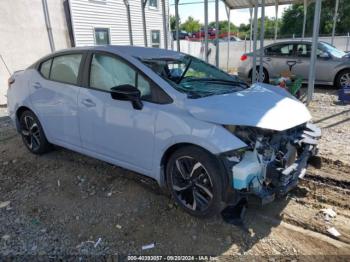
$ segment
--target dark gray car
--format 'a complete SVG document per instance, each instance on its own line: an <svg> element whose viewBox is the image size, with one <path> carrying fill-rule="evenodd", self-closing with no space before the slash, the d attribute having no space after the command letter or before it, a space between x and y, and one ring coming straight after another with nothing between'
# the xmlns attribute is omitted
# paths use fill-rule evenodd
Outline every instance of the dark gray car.
<svg viewBox="0 0 350 262"><path fill-rule="evenodd" d="M309 73L311 49L311 41L285 41L269 45L264 48L264 54L265 54L263 62L264 68L264 82L269 82L270 79L279 77L281 72L291 69L292 73L303 78L304 82L307 82ZM350 55L325 42L319 42L318 46L316 67L315 84L334 85L339 88L344 85L350 85ZM240 65L238 69L238 74L242 79L251 80L253 60L253 53L249 53L242 55ZM257 58L257 65L260 64L259 58Z"/></svg>

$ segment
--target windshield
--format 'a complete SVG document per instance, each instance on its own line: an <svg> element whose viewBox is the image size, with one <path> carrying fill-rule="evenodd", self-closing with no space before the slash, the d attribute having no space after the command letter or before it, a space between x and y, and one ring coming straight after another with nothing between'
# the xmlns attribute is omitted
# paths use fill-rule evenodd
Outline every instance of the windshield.
<svg viewBox="0 0 350 262"><path fill-rule="evenodd" d="M213 95L216 95L240 91L248 87L245 83L240 80L235 76L230 75L211 65L206 63L199 59L187 55L179 59L152 59L142 60L142 62L167 81L176 89L179 91L187 94L189 98L196 98Z"/></svg>
<svg viewBox="0 0 350 262"><path fill-rule="evenodd" d="M346 53L327 43L324 42L322 43L323 45L326 49L333 57L340 58L344 57L346 54Z"/></svg>

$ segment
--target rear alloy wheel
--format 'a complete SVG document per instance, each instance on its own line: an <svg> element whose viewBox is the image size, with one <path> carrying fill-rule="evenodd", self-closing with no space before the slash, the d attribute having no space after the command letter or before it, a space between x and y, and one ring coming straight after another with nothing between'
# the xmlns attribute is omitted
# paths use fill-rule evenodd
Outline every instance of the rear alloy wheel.
<svg viewBox="0 0 350 262"><path fill-rule="evenodd" d="M35 154L43 154L51 149L51 145L47 140L40 123L36 116L30 111L26 111L21 114L20 119L20 131L23 141L25 145L29 150L31 152Z"/></svg>
<svg viewBox="0 0 350 262"><path fill-rule="evenodd" d="M336 84L338 89L343 87L344 86L350 86L350 69L346 69L348 70L345 70L339 73L338 77L337 78Z"/></svg>
<svg viewBox="0 0 350 262"><path fill-rule="evenodd" d="M263 83L269 83L269 76L267 71L264 67L262 74ZM257 67L256 74L256 82L260 81L259 80L259 69L261 68ZM251 82L253 78L252 76L252 72L251 70L250 76Z"/></svg>
<svg viewBox="0 0 350 262"><path fill-rule="evenodd" d="M200 217L209 217L219 212L221 205L221 196L222 184L220 174L219 176L217 165L215 164L216 160L210 154L199 148L193 147L186 147L175 152L170 159L167 166L167 183L174 199L183 209L192 215Z"/></svg>

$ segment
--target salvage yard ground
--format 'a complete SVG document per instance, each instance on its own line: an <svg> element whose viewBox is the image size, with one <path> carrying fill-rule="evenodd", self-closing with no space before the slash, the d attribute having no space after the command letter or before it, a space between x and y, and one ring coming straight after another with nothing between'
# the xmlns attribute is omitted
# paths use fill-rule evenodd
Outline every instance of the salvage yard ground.
<svg viewBox="0 0 350 262"><path fill-rule="evenodd" d="M336 90L321 88L316 90L315 99L310 106L315 121L323 130L323 137L320 144L321 169L310 168L305 178L286 198L270 204L262 208L250 206L245 217L245 227L239 227L224 223L220 217L204 220L194 218L180 210L168 196L162 194L154 181L131 172L79 154L60 148L44 156L36 156L29 153L6 117L0 117L0 208L0 238L0 255L34 254L62 256L76 254L108 255L119 254L205 254L218 256L225 260L234 255L285 255L293 258L299 255L350 255L350 105L341 105L336 100ZM323 208L330 208L336 212L336 218L326 217L319 211ZM333 227L341 234L338 238L331 235L326 230ZM142 245L155 244L154 248L142 251ZM321 257L305 257L320 261Z"/></svg>

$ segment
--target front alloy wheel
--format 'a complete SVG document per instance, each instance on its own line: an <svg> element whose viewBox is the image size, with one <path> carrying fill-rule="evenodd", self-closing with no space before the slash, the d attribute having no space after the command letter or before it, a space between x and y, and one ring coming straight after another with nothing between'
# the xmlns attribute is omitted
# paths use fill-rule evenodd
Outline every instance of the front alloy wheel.
<svg viewBox="0 0 350 262"><path fill-rule="evenodd" d="M168 162L167 169L167 179L168 185L173 197L178 204L190 214L201 217L208 217L220 211L221 197L221 180L216 163L216 159L205 151L195 147L186 147L175 152Z"/></svg>
<svg viewBox="0 0 350 262"><path fill-rule="evenodd" d="M337 88L339 89L345 86L350 86L350 69L346 69L337 74L337 75L335 83Z"/></svg>
<svg viewBox="0 0 350 262"><path fill-rule="evenodd" d="M186 156L175 159L175 167L172 172L171 177L172 190L174 191L177 198L182 204L184 206L195 212L198 211L203 211L208 208L210 203L213 198L213 186L209 175L206 169L202 164L191 157Z"/></svg>
<svg viewBox="0 0 350 262"><path fill-rule="evenodd" d="M341 75L340 80L340 85L343 86L350 86L350 72L345 72L345 73Z"/></svg>

